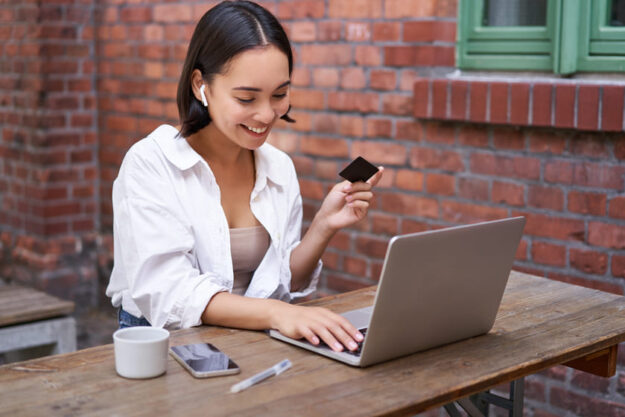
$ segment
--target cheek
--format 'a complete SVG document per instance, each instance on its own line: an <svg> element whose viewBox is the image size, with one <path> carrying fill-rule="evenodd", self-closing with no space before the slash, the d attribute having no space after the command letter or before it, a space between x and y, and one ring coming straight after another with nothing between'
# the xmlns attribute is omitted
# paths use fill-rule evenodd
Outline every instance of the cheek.
<svg viewBox="0 0 625 417"><path fill-rule="evenodd" d="M283 116L288 110L290 102L288 98L287 99L281 100L281 101L276 108L275 111L279 117Z"/></svg>

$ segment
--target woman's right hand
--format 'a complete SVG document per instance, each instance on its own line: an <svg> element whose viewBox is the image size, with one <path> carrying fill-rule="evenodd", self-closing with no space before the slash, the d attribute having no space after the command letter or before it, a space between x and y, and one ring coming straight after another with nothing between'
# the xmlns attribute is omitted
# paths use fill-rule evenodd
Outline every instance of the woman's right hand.
<svg viewBox="0 0 625 417"><path fill-rule="evenodd" d="M278 330L284 335L294 339L304 338L313 345L318 345L322 339L332 350L339 352L346 348L354 352L358 347L357 342L363 342L364 336L345 318L324 308L292 305L281 301L277 301L272 305L271 314L271 327Z"/></svg>

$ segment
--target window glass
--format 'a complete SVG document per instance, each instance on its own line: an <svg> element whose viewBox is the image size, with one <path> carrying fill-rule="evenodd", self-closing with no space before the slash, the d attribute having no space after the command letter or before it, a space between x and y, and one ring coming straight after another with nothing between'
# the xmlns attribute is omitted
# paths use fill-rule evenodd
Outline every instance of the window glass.
<svg viewBox="0 0 625 417"><path fill-rule="evenodd" d="M610 22L610 26L625 26L625 0L612 0L611 15Z"/></svg>
<svg viewBox="0 0 625 417"><path fill-rule="evenodd" d="M547 0L485 0L483 26L545 26L547 14ZM615 3L624 3L624 1L615 0Z"/></svg>

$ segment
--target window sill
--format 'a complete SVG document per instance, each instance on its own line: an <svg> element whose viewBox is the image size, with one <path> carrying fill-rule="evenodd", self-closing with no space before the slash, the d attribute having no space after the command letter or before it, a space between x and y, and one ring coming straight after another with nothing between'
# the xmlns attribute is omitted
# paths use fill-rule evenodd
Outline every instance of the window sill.
<svg viewBox="0 0 625 417"><path fill-rule="evenodd" d="M483 75L479 74L469 75L455 73L444 78L421 78L416 80L414 86L414 115L418 118L509 125L545 127L590 131L625 132L625 120L623 113L625 106L625 81L618 79L593 80L581 78L569 79L530 76Z"/></svg>

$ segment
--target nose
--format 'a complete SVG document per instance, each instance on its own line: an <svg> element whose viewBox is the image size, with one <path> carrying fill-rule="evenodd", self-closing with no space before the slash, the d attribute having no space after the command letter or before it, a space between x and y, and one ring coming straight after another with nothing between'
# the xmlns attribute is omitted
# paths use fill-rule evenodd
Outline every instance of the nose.
<svg viewBox="0 0 625 417"><path fill-rule="evenodd" d="M267 102L260 105L256 114L256 120L264 124L270 124L274 119L277 113L276 112L270 103Z"/></svg>

